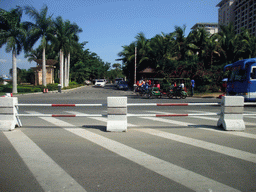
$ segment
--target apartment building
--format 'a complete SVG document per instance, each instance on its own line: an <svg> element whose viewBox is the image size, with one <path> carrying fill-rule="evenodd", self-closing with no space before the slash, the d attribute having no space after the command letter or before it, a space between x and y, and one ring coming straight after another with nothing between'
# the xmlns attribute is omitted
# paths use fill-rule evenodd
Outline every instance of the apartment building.
<svg viewBox="0 0 256 192"><path fill-rule="evenodd" d="M232 22L235 28L235 33L240 33L242 28L248 29L250 33L256 36L256 0L221 0L217 5L218 8L219 6L218 15L218 25L227 25Z"/></svg>
<svg viewBox="0 0 256 192"><path fill-rule="evenodd" d="M196 23L191 29L203 28L208 32L211 34L218 33L218 23Z"/></svg>

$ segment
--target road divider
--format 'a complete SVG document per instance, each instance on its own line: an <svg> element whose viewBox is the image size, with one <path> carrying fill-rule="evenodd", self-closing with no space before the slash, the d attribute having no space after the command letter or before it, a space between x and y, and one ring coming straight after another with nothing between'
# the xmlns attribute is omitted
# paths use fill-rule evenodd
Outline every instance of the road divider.
<svg viewBox="0 0 256 192"><path fill-rule="evenodd" d="M127 104L127 97L107 97L107 104L18 104L18 98L14 97L0 97L0 130L5 131L12 130L16 127L21 127L22 125L19 117L63 117L107 117L107 124L106 131L115 132L127 132L127 117L174 117L197 116L214 116L219 115L220 117L217 123L217 126L222 127L226 130L239 131L245 130L245 124L243 119L243 115L256 115L256 114L243 114L244 106L245 104L242 96L224 96L221 103L133 103ZM132 106L190 106L208 106L221 106L221 110L220 113L202 113L180 114L172 114L174 113L166 114L127 114L127 107ZM18 107L102 107L107 105L107 114L36 114L18 114ZM256 105L255 103L248 103L248 105Z"/></svg>

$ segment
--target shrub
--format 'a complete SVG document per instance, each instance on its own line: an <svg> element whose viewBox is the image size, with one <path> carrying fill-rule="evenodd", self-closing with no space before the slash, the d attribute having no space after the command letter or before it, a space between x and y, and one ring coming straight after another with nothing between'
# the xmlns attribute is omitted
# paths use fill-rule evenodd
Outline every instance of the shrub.
<svg viewBox="0 0 256 192"><path fill-rule="evenodd" d="M10 93L12 93L12 87L8 85L7 85L3 87L3 92Z"/></svg>
<svg viewBox="0 0 256 192"><path fill-rule="evenodd" d="M47 87L48 91L51 91L59 89L58 88L58 83L54 83L56 84L48 84Z"/></svg>
<svg viewBox="0 0 256 192"><path fill-rule="evenodd" d="M17 91L21 93L33 92L32 91L32 87L17 87Z"/></svg>
<svg viewBox="0 0 256 192"><path fill-rule="evenodd" d="M36 87L36 88L33 89L33 92L41 92L41 88Z"/></svg>
<svg viewBox="0 0 256 192"><path fill-rule="evenodd" d="M74 81L71 81L69 84L69 86L73 85L77 85L78 83Z"/></svg>

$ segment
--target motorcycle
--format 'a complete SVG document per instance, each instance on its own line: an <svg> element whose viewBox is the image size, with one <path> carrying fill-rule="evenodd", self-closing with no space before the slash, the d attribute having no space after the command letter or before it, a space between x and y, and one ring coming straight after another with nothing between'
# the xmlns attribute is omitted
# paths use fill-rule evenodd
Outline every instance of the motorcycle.
<svg viewBox="0 0 256 192"><path fill-rule="evenodd" d="M167 95L168 97L172 99L172 98L177 97L175 98L185 99L187 97L187 93L179 86L180 87L173 87Z"/></svg>
<svg viewBox="0 0 256 192"><path fill-rule="evenodd" d="M154 87L149 89L144 93L144 97L150 99L155 98L153 97L157 98L161 98L162 97L162 93L160 91L158 87Z"/></svg>

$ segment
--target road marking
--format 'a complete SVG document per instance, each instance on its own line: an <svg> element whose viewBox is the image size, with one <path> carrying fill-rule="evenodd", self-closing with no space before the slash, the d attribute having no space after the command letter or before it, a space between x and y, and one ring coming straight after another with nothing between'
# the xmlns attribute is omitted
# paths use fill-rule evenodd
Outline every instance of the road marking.
<svg viewBox="0 0 256 192"><path fill-rule="evenodd" d="M251 134L243 132L237 132L231 131L233 132L227 131L219 130L208 128L197 128L200 129L209 131L218 132L222 134L228 134L237 136L242 137L253 139L256 139L256 135L255 134ZM181 122L180 123L176 121L164 119L155 118L152 120L157 121L159 121L174 124L185 126L196 126L196 124ZM151 111L149 112L156 113L160 113L164 114L168 112ZM190 116L192 118L198 118L200 117ZM147 119L152 119L151 117L147 117ZM203 112L201 111L200 111L201 113ZM196 112L195 110L194 112ZM216 118L215 120L217 120Z"/></svg>
<svg viewBox="0 0 256 192"><path fill-rule="evenodd" d="M8 139L16 150L27 166L42 187L46 191L75 191L73 192L80 191L85 191L85 189L80 185L66 172L52 159L43 151L28 137L20 130L15 130L11 132L3 132Z"/></svg>
<svg viewBox="0 0 256 192"><path fill-rule="evenodd" d="M191 189L197 191L240 191L231 187L193 172L168 162L155 157L148 154L132 148L123 144L107 138L84 129L78 128L75 129L71 128L62 128L68 131L92 142L129 160L138 164L146 168L159 174ZM73 125L55 118L49 117L39 117L42 119L51 123L55 124L56 126L67 127L73 127Z"/></svg>
<svg viewBox="0 0 256 192"><path fill-rule="evenodd" d="M156 130L152 129L135 129L135 130L149 134L172 140L190 145L208 150L233 157L247 161L249 161L255 163L256 163L256 154L251 153L243 151L228 147L223 146L208 142L195 139L186 137L185 136L181 136L174 134Z"/></svg>
<svg viewBox="0 0 256 192"><path fill-rule="evenodd" d="M87 118L93 119L99 121L106 122L109 120L107 118L101 117L89 117ZM65 111L66 113L77 114L84 114L86 113L82 113L75 111ZM138 127L138 126L133 124L127 123L127 126L130 127Z"/></svg>
<svg viewBox="0 0 256 192"><path fill-rule="evenodd" d="M193 116L193 118L202 119L208 120L217 121L220 119L218 118L207 117L197 116ZM251 126L255 126L256 124L256 123L245 122L245 125ZM202 111L198 111L193 110L191 111L189 112L200 112ZM209 112L205 112L206 114Z"/></svg>

